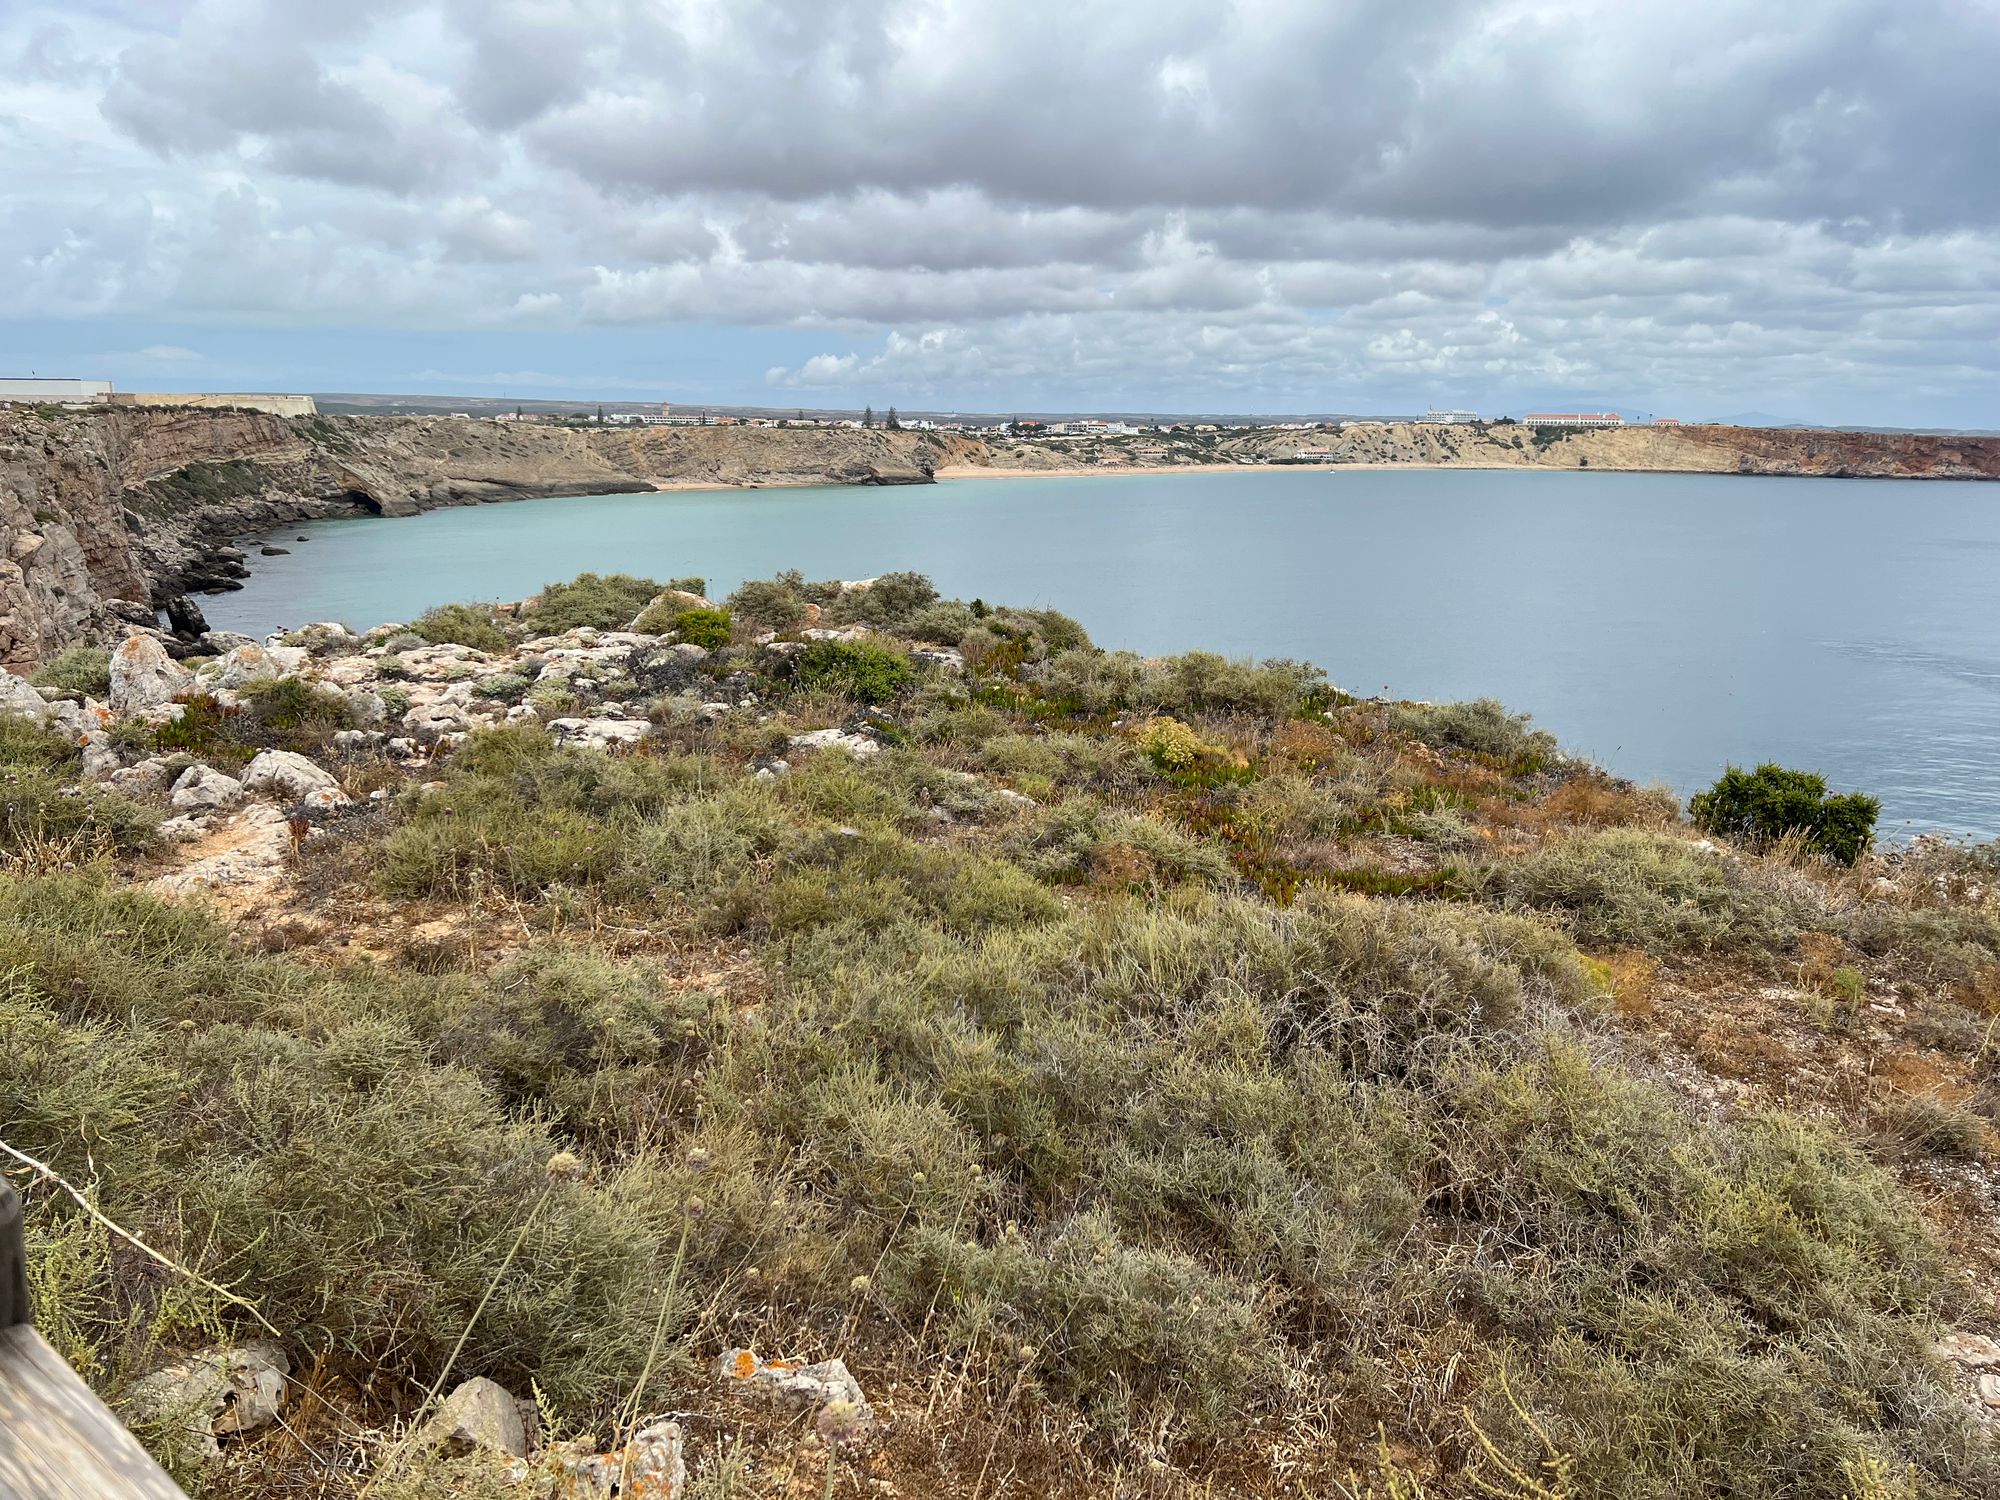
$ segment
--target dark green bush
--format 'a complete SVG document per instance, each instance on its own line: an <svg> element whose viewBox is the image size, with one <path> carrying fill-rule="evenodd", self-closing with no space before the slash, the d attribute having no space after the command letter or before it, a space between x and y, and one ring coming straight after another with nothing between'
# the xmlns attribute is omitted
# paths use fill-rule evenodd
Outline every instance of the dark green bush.
<svg viewBox="0 0 2000 1500"><path fill-rule="evenodd" d="M675 614L672 624L673 629L683 642L703 647L708 650L718 650L730 645L733 623L729 610L719 608L690 608Z"/></svg>
<svg viewBox="0 0 2000 1500"><path fill-rule="evenodd" d="M1829 796L1823 776L1766 763L1749 773L1731 765L1713 787L1692 797L1689 810L1696 824L1706 830L1756 846L1767 846L1790 834L1802 837L1808 845L1841 864L1853 865L1868 848L1881 805L1875 798L1859 793Z"/></svg>
<svg viewBox="0 0 2000 1500"><path fill-rule="evenodd" d="M892 648L865 640L849 641L813 641L797 660L797 680L802 687L833 689L866 703L877 704L892 700L908 686L914 675L908 656Z"/></svg>

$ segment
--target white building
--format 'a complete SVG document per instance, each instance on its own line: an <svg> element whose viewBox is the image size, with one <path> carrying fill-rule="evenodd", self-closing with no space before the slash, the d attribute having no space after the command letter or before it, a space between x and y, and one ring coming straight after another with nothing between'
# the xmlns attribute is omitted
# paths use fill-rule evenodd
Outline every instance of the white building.
<svg viewBox="0 0 2000 1500"><path fill-rule="evenodd" d="M93 403L109 401L113 389L111 382L69 378L0 377L0 403Z"/></svg>
<svg viewBox="0 0 2000 1500"><path fill-rule="evenodd" d="M1571 427L1594 428L1620 427L1624 425L1623 418L1616 413L1608 412L1591 413L1529 413L1521 419L1523 424L1532 427Z"/></svg>
<svg viewBox="0 0 2000 1500"><path fill-rule="evenodd" d="M1476 423L1480 420L1475 412L1462 410L1439 410L1432 407L1420 421L1424 424L1445 424L1452 425Z"/></svg>

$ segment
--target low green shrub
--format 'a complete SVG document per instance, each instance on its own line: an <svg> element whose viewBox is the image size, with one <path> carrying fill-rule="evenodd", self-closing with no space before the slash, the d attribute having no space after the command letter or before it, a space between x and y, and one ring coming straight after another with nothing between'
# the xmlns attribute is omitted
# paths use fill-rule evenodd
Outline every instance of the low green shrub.
<svg viewBox="0 0 2000 1500"><path fill-rule="evenodd" d="M58 735L20 718L0 718L0 852L19 853L39 846L72 844L76 855L84 858L101 851L128 853L144 849L152 843L161 817L152 809L108 788L80 781L78 750Z"/></svg>
<svg viewBox="0 0 2000 1500"><path fill-rule="evenodd" d="M584 1181L547 1175L559 1143L530 1114L510 1115L494 1090L444 1056L418 988L349 981L235 951L221 922L74 879L32 887L0 880L0 939L10 972L0 998L0 1134L91 1189L102 1210L184 1264L244 1289L301 1354L421 1386L467 1333L463 1366L582 1405L625 1393L646 1363L662 1258L681 1220L640 1165ZM223 1305L176 1278L131 1273L121 1257L103 1256L69 1277L37 1311L106 1372L131 1363L128 1342L140 1327L171 1343L212 1337ZM61 1194L37 1194L30 1205L29 1244L62 1243L81 1221ZM317 1007L318 1021L285 1026L279 996ZM485 1317L471 1314L510 1254L513 1263ZM184 996L168 1025L160 995Z"/></svg>
<svg viewBox="0 0 2000 1500"><path fill-rule="evenodd" d="M898 920L926 919L954 931L1051 920L1061 909L1053 896L1019 868L1003 860L920 843L893 832L843 829L804 840L787 851L786 872L774 883L769 896L770 925L784 933L837 922L879 927Z"/></svg>
<svg viewBox="0 0 2000 1500"><path fill-rule="evenodd" d="M1877 799L1858 793L1829 796L1823 776L1766 763L1747 773L1731 765L1713 787L1692 797L1688 810L1697 825L1705 830L1761 847L1770 845L1789 835L1801 836L1810 847L1841 864L1853 865L1868 848L1880 809Z"/></svg>
<svg viewBox="0 0 2000 1500"><path fill-rule="evenodd" d="M732 616L742 620L754 630L784 632L796 629L807 620L809 602L798 587L784 580L745 581L725 602Z"/></svg>
<svg viewBox="0 0 2000 1500"><path fill-rule="evenodd" d="M681 641L710 651L726 648L732 639L733 625L729 610L717 608L689 608L676 613L671 622L671 628Z"/></svg>
<svg viewBox="0 0 2000 1500"><path fill-rule="evenodd" d="M602 575L587 571L566 583L550 583L524 605L521 617L524 625L537 634L557 634L584 627L602 630L620 630L640 614L663 587L656 581L623 574Z"/></svg>
<svg viewBox="0 0 2000 1500"><path fill-rule="evenodd" d="M496 623L490 607L461 604L449 604L427 610L411 623L410 631L431 644L457 644L489 654L501 653L508 649L509 639Z"/></svg>
<svg viewBox="0 0 2000 1500"><path fill-rule="evenodd" d="M530 679L522 674L509 672L481 680L472 688L476 695L488 699L511 702L518 701L531 685Z"/></svg>
<svg viewBox="0 0 2000 1500"><path fill-rule="evenodd" d="M1486 892L1503 905L1559 913L1581 939L1594 944L1635 947L1656 954L1718 950L1757 954L1767 960L1790 949L1800 932L1832 921L1808 885L1759 884L1741 864L1668 834L1611 828L1552 841L1531 854L1486 871Z"/></svg>
<svg viewBox="0 0 2000 1500"><path fill-rule="evenodd" d="M305 729L329 732L353 725L355 709L341 692L317 686L294 677L251 679L238 689L241 712L237 719L241 729L251 737Z"/></svg>
<svg viewBox="0 0 2000 1500"><path fill-rule="evenodd" d="M1234 661L1211 652L1191 652L1149 665L1134 701L1173 711L1196 712L1235 711L1281 720L1291 715L1311 696L1327 692L1326 674L1314 665L1283 660Z"/></svg>
<svg viewBox="0 0 2000 1500"><path fill-rule="evenodd" d="M1016 855L1023 867L1043 879L1067 884L1097 879L1136 885L1190 881L1222 884L1233 877L1227 856L1214 844L1191 837L1153 817L1108 808L1085 798L1070 798L1049 810L1015 840Z"/></svg>
<svg viewBox="0 0 2000 1500"><path fill-rule="evenodd" d="M931 580L922 574L904 571L882 574L865 588L853 588L842 591L826 609L825 620L831 625L859 623L886 630L904 626L920 612L938 601L938 593Z"/></svg>
<svg viewBox="0 0 2000 1500"><path fill-rule="evenodd" d="M797 659L796 680L801 687L835 691L865 703L880 704L894 699L912 682L914 674L910 659L898 650L868 640L823 640L811 642Z"/></svg>
<svg viewBox="0 0 2000 1500"><path fill-rule="evenodd" d="M1388 710L1392 728L1435 749L1468 751L1493 758L1517 774L1539 769L1557 755L1556 740L1546 732L1531 729L1528 714L1511 714L1496 700L1482 699L1468 702L1441 704L1396 704Z"/></svg>
<svg viewBox="0 0 2000 1500"><path fill-rule="evenodd" d="M34 686L102 698L108 695L110 686L110 653L103 648L79 645L67 648L40 666L31 679Z"/></svg>

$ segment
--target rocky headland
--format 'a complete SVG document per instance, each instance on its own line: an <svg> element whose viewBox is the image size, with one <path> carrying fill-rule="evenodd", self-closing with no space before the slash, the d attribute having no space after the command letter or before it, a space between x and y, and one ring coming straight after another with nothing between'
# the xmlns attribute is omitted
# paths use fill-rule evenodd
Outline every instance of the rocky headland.
<svg viewBox="0 0 2000 1500"><path fill-rule="evenodd" d="M243 538L294 521L337 515L405 516L443 506L570 494L602 494L690 486L930 483L939 473L1082 472L1309 463L1568 468L1851 477L2000 478L2000 439L1688 426L1539 434L1515 425L1354 424L1323 432L1259 430L1157 437L1028 442L909 431L731 426L594 428L413 417L282 417L221 409L0 410L0 664L24 667L75 641L117 640L130 625L157 630L170 652L192 653L205 626L195 596L232 587L248 570Z"/></svg>

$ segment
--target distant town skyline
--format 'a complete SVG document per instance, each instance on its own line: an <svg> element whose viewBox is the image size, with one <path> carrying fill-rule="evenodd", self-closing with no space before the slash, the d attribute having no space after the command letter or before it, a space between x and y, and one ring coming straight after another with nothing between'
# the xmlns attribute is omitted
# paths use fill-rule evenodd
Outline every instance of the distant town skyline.
<svg viewBox="0 0 2000 1500"><path fill-rule="evenodd" d="M0 13L0 373L89 376L144 390L358 391L978 411L1253 413L1598 410L1910 427L2000 427L2000 183L1981 156L2000 119L2000 6L1992 0L1693 0L1667 9L1587 0L1445 0L1427 7L1303 0L989 7L970 0L770 0L725 8L587 0L365 0L335 8L256 0L17 0Z"/></svg>

